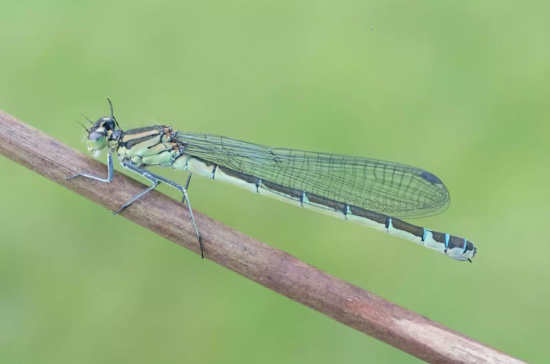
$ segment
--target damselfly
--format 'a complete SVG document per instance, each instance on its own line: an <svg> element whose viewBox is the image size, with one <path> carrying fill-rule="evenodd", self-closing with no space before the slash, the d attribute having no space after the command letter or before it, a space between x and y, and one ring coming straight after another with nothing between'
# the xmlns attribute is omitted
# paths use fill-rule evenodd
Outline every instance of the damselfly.
<svg viewBox="0 0 550 364"><path fill-rule="evenodd" d="M66 179L82 176L103 182L111 182L113 178L113 154L116 154L122 166L150 181L152 185L134 197L119 209L115 215L161 183L165 183L183 193L182 202L187 204L194 228L203 254L202 240L194 219L187 192L192 174L196 173L209 178L229 182L259 194L269 196L366 225L424 246L460 261L471 260L477 252L473 243L463 238L413 225L397 218L412 218L429 216L443 211L449 205L449 193L441 180L434 175L421 169L401 164L366 158L268 147L215 135L175 131L168 125L158 125L122 131L114 115L110 99L111 115L98 119L87 132L87 149L96 154L107 148L108 174L106 178L80 173ZM151 166L170 167L190 172L184 186L145 169Z"/></svg>

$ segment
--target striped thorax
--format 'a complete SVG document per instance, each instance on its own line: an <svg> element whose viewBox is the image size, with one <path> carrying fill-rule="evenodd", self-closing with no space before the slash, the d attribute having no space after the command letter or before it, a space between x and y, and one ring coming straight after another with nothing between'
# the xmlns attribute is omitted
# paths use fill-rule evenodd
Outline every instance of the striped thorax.
<svg viewBox="0 0 550 364"><path fill-rule="evenodd" d="M171 166L178 157L180 157L183 151L183 143L174 140L174 134L170 126L152 126L130 130L123 133L117 143L116 151L120 161L128 161L137 166L156 166L167 167Z"/></svg>

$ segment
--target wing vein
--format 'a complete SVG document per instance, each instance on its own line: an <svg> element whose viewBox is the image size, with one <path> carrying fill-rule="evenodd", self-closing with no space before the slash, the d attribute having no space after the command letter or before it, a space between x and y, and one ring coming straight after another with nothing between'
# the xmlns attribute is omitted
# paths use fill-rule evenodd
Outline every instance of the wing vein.
<svg viewBox="0 0 550 364"><path fill-rule="evenodd" d="M250 176L304 192L316 194L325 198L359 207L395 217L412 218L428 216L442 212L449 204L449 192L439 178L424 170L407 165L368 158L304 151L282 148L273 148L220 136L196 133L178 132L175 137L185 145L185 153Z"/></svg>

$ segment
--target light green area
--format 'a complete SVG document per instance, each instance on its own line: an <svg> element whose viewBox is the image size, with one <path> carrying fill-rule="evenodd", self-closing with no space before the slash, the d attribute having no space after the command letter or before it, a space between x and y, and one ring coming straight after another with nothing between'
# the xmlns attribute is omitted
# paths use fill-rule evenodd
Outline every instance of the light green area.
<svg viewBox="0 0 550 364"><path fill-rule="evenodd" d="M113 100L118 119L126 129L164 122L182 130L219 134L269 145L375 157L419 166L439 175L452 193L451 207L441 215L414 222L471 239L480 250L474 264L460 263L396 238L205 179L194 178L190 190L194 208L335 275L510 354L532 362L547 360L550 295L549 181L550 89L549 3L540 1L283 1L0 1L0 108L84 152L81 112L95 119L108 113L107 96ZM11 363L283 363L418 362L414 358L287 299L179 247L0 156L0 362ZM165 174L183 183L184 173Z"/></svg>

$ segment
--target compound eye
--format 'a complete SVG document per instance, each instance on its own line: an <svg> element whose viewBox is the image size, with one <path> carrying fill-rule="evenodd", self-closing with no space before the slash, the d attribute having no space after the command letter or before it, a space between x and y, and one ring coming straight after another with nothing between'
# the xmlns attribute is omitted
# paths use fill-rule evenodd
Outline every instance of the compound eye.
<svg viewBox="0 0 550 364"><path fill-rule="evenodd" d="M92 141L96 141L100 139L100 138L104 138L105 136L104 134L97 132L91 132L88 136L88 140Z"/></svg>

